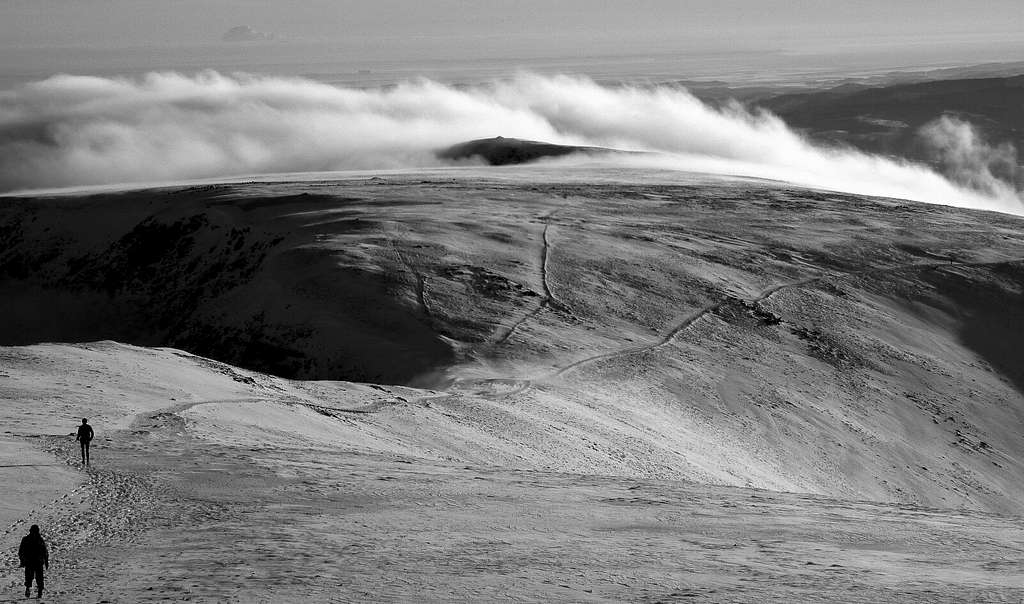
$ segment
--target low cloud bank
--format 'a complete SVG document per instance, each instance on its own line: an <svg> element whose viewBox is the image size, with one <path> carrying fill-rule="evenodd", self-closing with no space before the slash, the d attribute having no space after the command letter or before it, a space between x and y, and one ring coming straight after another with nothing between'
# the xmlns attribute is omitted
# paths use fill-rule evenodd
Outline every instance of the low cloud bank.
<svg viewBox="0 0 1024 604"><path fill-rule="evenodd" d="M1018 192L985 162L949 141L963 141L958 125L938 125L929 138L945 151L940 164L955 178L947 178L926 166L811 144L770 113L749 113L737 105L721 110L707 106L681 88L604 87L582 77L524 75L476 87L456 88L421 79L384 90L347 89L307 80L204 73L194 76L157 72L135 80L61 75L0 93L0 190L97 184L163 181L263 173L425 167L438 164L433 151L467 140L499 135L564 144L603 146L662 153L657 156L626 156L614 161L635 165L775 179L826 189L1020 213L1024 212Z"/></svg>
<svg viewBox="0 0 1024 604"><path fill-rule="evenodd" d="M955 116L945 115L922 127L918 133L945 175L958 184L987 194L994 197L1006 197L1018 194L1024 176L1018 161L1018 150L1011 144L990 145L973 125Z"/></svg>

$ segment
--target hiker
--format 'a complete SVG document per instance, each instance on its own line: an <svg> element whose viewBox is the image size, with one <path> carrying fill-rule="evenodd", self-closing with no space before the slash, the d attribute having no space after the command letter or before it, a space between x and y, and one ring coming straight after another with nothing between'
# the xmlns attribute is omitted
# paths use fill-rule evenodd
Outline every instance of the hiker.
<svg viewBox="0 0 1024 604"><path fill-rule="evenodd" d="M25 597L29 597L32 583L34 576L37 588L37 598L41 598L44 587L44 579L43 570L48 568L48 550L45 542L41 536L39 526L31 525L29 534L22 539L19 549L20 566L25 568Z"/></svg>
<svg viewBox="0 0 1024 604"><path fill-rule="evenodd" d="M88 420L83 417L82 423L78 428L76 440L80 442L81 448L82 461L83 465L89 465L89 442L93 439L94 433L92 427L88 425Z"/></svg>

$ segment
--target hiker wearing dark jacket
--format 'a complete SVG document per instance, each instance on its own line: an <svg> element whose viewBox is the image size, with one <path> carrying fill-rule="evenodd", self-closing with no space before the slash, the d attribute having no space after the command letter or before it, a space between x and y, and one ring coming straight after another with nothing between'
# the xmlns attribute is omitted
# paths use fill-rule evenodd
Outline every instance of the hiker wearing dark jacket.
<svg viewBox="0 0 1024 604"><path fill-rule="evenodd" d="M19 549L20 566L25 568L25 597L29 597L32 583L34 576L37 588L37 597L41 598L44 587L44 581L43 570L48 568L49 563L47 546L40 533L38 525L32 525L29 534L22 539Z"/></svg>
<svg viewBox="0 0 1024 604"><path fill-rule="evenodd" d="M82 461L83 465L89 465L89 444L93 438L94 434L92 427L88 423L87 419L83 417L82 423L78 428L76 440L80 442L81 448Z"/></svg>

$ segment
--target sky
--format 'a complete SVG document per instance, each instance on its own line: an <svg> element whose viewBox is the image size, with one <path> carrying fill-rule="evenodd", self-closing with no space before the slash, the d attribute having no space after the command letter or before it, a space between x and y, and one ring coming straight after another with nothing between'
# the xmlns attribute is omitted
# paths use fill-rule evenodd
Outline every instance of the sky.
<svg viewBox="0 0 1024 604"><path fill-rule="evenodd" d="M703 65L706 71L735 69L765 53L790 58L794 67L858 67L893 68L1024 60L1024 2L1013 0L576 0L0 0L0 86L57 73L135 74L152 69L193 71L198 69L243 70L299 75L330 69L312 67L314 63L405 62L419 69L452 61L491 60L517 61L524 67L557 58L592 61L608 57L733 55L734 59ZM242 25L275 37L272 41L231 43L221 41L226 30Z"/></svg>
<svg viewBox="0 0 1024 604"><path fill-rule="evenodd" d="M597 46L611 42L632 44L644 51L656 44L707 46L752 45L816 45L831 41L871 44L896 36L907 42L926 42L965 36L1005 38L1024 30L1024 4L1016 0L840 0L405 0L0 0L0 45L5 47L200 44L217 42L226 29L243 24L296 41L338 41L354 37L444 38L447 44L483 47L482 39L505 49L526 41L556 50L574 45Z"/></svg>

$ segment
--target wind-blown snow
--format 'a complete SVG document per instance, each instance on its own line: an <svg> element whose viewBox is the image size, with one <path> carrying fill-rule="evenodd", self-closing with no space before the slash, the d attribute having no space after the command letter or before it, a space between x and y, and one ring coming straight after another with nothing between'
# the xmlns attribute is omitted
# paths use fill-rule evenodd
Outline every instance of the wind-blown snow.
<svg viewBox="0 0 1024 604"><path fill-rule="evenodd" d="M421 79L386 89L351 89L305 80L205 72L194 76L155 72L136 80L60 75L0 93L0 190L207 178L247 174L436 166L435 150L470 139L501 135L519 138L659 152L655 155L605 158L620 165L636 165L774 179L817 188L1019 213L1024 210L1016 190L969 158L947 155L960 184L954 183L927 166L812 144L770 113L750 113L738 105L716 110L679 87L603 86L583 77L522 75L464 89Z"/></svg>
<svg viewBox="0 0 1024 604"><path fill-rule="evenodd" d="M1018 153L1016 148L1008 142L993 146L986 142L983 135L970 123L952 115L944 115L922 126L919 135L943 167L945 173L954 181L997 197L1013 196L1013 183L1019 182L1022 175L1021 169L1018 165Z"/></svg>

